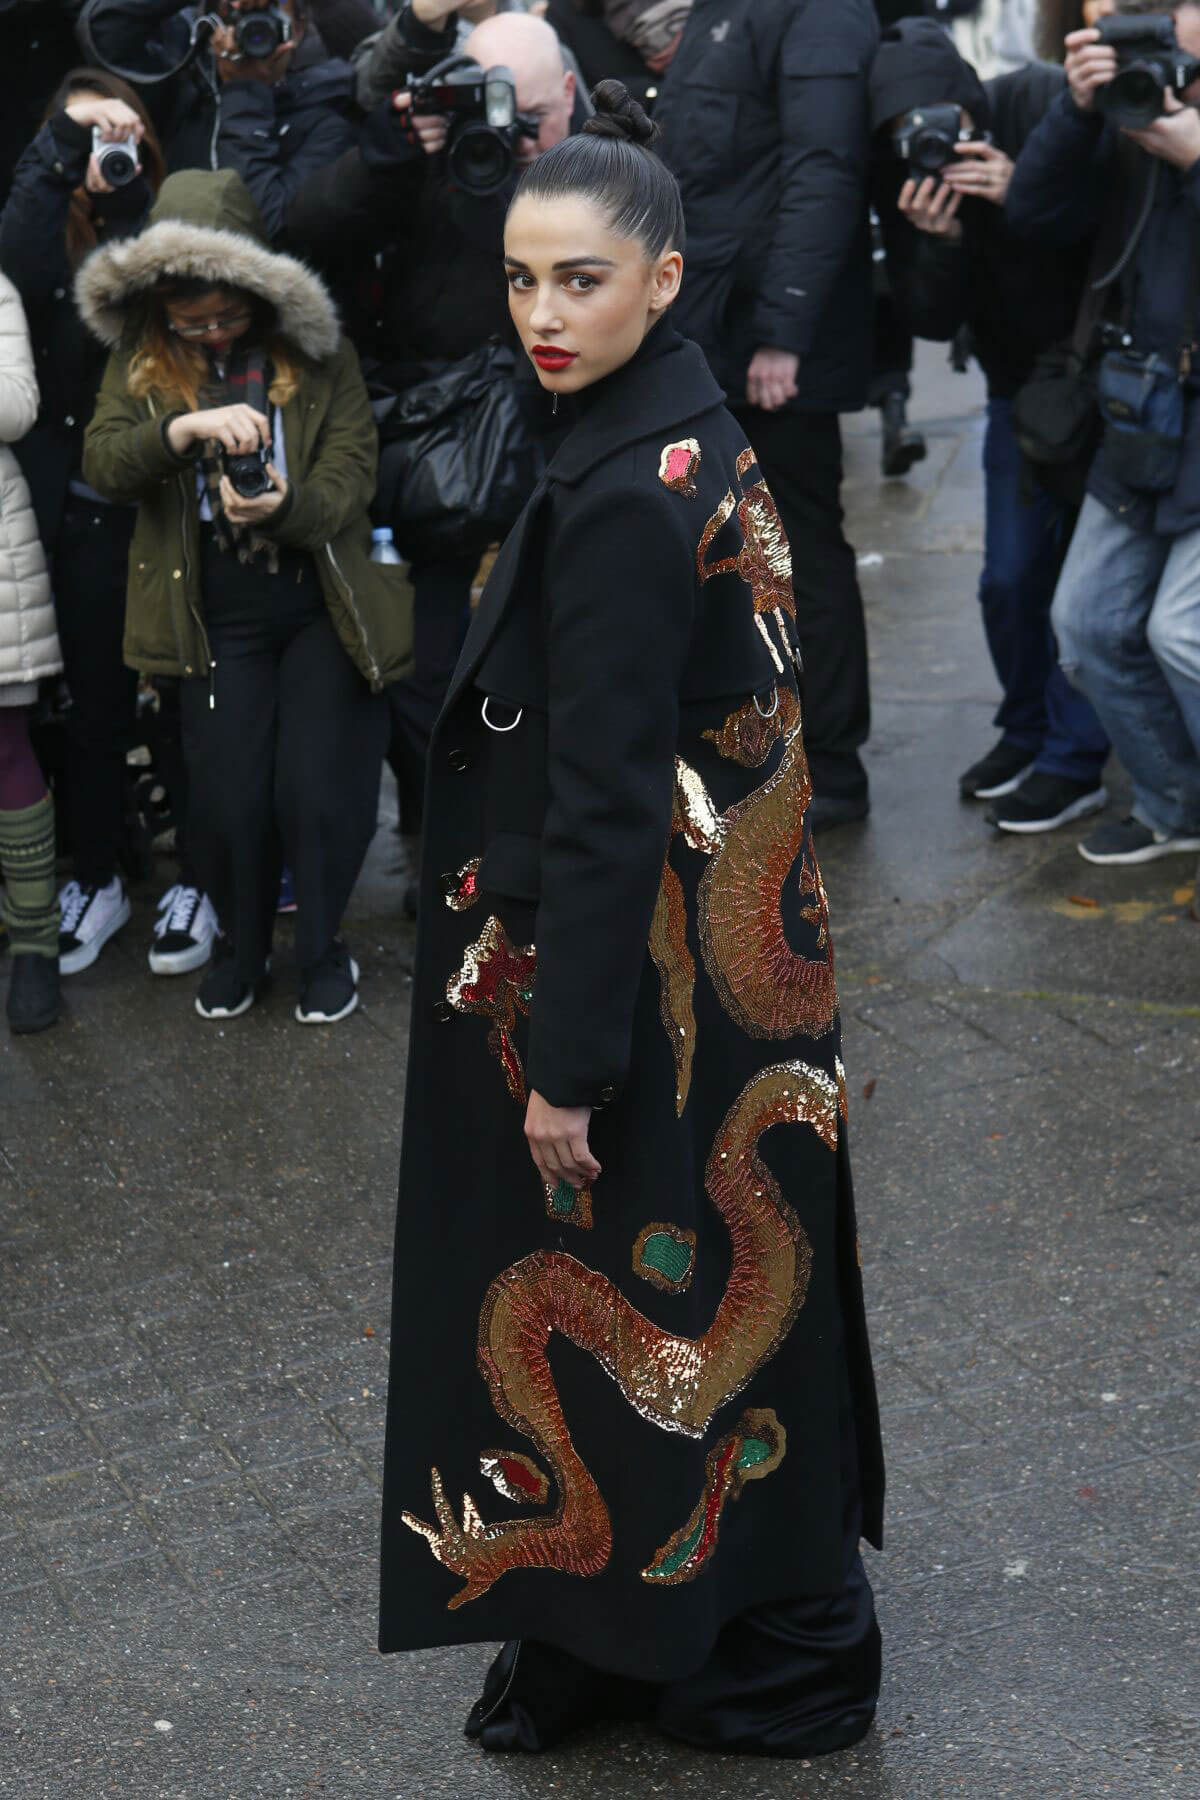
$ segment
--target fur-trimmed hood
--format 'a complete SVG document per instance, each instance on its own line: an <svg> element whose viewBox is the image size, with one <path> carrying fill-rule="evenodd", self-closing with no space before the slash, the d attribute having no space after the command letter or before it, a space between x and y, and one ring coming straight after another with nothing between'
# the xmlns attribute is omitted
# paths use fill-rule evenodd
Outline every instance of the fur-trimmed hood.
<svg viewBox="0 0 1200 1800"><path fill-rule="evenodd" d="M241 178L234 171L188 171L173 174L164 182L145 229L138 235L100 248L85 261L77 277L75 291L80 314L90 330L110 349L121 343L130 306L166 275L194 277L251 292L275 307L280 332L310 361L321 362L335 351L341 334L336 308L322 280L296 258L270 250L259 213Z"/></svg>

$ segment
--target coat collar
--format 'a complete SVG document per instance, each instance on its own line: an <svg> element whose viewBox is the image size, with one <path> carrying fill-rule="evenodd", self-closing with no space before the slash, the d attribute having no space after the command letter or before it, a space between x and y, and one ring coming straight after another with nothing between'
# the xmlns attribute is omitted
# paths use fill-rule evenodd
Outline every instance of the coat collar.
<svg viewBox="0 0 1200 1800"><path fill-rule="evenodd" d="M725 398L698 346L681 336L667 320L654 327L632 360L580 397L579 417L551 461L547 473L551 479L572 485L580 481L595 465L621 449L674 428L720 406Z"/></svg>

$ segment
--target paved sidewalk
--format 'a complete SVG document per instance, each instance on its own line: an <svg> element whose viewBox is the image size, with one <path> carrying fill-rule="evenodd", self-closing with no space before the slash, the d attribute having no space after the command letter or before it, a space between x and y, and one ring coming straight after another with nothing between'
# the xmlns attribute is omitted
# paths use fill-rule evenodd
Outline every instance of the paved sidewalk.
<svg viewBox="0 0 1200 1800"><path fill-rule="evenodd" d="M320 1795L336 1800L608 1800L998 1797L1193 1796L1199 1787L1197 1586L1200 928L1189 916L1193 868L1179 859L1124 873L1089 868L1074 853L1074 834L997 842L956 795L955 773L990 742L995 693L978 621L980 387L927 354L919 386L932 452L910 481L879 486L874 415L849 425L852 519L870 615L875 703L872 819L821 847L839 951L857 1179L891 1477L888 1553L872 1559L886 1638L886 1688L877 1729L860 1750L807 1767L694 1757L639 1731L608 1731L567 1756L487 1761L459 1736L488 1656L479 1648L381 1660L373 1652L374 1553L390 1256L411 934L399 919L391 833L380 833L350 926L366 1002L359 1016L326 1034L293 1024L287 924L273 996L224 1030L195 1018L189 981L153 981L146 969L154 893L94 969L68 983L68 1016L54 1034L0 1042L0 1788L17 1800L241 1800Z"/></svg>

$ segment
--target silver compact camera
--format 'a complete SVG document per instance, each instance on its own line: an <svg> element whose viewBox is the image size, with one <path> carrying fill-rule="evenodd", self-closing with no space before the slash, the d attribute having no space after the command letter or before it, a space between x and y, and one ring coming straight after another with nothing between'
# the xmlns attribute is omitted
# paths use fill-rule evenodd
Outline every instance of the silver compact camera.
<svg viewBox="0 0 1200 1800"><path fill-rule="evenodd" d="M93 128L93 151L99 175L112 189L126 186L135 179L139 172L138 141L132 133L121 139L105 140L99 128Z"/></svg>

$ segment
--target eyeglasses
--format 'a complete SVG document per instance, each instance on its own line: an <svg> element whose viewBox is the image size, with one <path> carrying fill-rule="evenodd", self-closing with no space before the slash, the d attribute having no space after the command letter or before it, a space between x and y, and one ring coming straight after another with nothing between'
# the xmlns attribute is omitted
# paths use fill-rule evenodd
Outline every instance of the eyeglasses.
<svg viewBox="0 0 1200 1800"><path fill-rule="evenodd" d="M207 336L237 329L249 322L252 316L250 309L243 309L206 322L190 324L177 324L168 320L168 329L172 333L186 339L202 339Z"/></svg>

